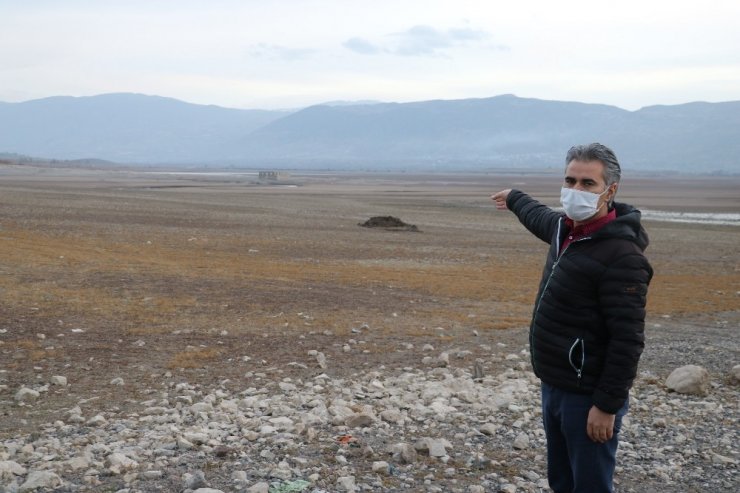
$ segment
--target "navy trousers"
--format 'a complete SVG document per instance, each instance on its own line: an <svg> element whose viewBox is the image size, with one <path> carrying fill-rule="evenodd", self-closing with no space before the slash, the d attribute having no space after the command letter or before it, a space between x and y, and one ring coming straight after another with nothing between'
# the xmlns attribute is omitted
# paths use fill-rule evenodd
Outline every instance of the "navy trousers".
<svg viewBox="0 0 740 493"><path fill-rule="evenodd" d="M542 403L543 421L547 442L548 481L551 489L556 493L611 493L618 445L618 436L623 416L627 413L628 403L616 414L614 434L611 440L603 444L592 441L587 434L587 416L593 404L590 395L582 395L564 391L542 382Z"/></svg>

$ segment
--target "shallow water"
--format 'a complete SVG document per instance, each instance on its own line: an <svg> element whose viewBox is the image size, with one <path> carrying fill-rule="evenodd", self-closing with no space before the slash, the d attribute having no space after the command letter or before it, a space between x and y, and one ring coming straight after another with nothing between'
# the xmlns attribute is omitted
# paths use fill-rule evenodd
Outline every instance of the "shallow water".
<svg viewBox="0 0 740 493"><path fill-rule="evenodd" d="M740 226L740 213L716 213L678 212L672 212L653 210L645 210L641 210L643 219L654 221L671 222L701 224L725 225Z"/></svg>

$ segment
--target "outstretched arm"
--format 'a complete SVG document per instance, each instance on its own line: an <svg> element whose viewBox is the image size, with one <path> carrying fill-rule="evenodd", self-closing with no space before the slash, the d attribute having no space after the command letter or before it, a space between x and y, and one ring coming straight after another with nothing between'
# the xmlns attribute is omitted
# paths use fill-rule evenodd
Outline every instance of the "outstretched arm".
<svg viewBox="0 0 740 493"><path fill-rule="evenodd" d="M497 209L502 210L507 210L508 208L506 201L511 190L512 189L506 189L496 193L491 196L491 198L495 203Z"/></svg>
<svg viewBox="0 0 740 493"><path fill-rule="evenodd" d="M517 216L522 224L532 233L539 238L549 244L557 228L561 214L542 204L528 195L516 189L506 189L492 195L491 198L495 202L497 209L502 210L509 209Z"/></svg>

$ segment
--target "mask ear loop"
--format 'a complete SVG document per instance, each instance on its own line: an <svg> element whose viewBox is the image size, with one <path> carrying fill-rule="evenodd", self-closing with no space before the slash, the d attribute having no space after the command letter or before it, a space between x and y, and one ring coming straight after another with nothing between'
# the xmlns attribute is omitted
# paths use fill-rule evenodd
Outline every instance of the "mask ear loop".
<svg viewBox="0 0 740 493"><path fill-rule="evenodd" d="M616 188L613 188L614 191L611 197L606 199L605 203L608 211L610 208L613 204L613 200L616 194ZM616 185L614 184L608 186L602 194L607 193L611 188L612 190L612 185Z"/></svg>

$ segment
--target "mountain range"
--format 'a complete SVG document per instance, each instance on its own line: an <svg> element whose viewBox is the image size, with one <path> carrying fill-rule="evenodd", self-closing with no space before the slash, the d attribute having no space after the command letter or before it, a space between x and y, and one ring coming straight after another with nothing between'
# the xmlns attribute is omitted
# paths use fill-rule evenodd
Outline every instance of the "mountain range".
<svg viewBox="0 0 740 493"><path fill-rule="evenodd" d="M54 97L18 103L0 103L0 151L57 159L100 159L129 164L168 164L289 168L298 169L391 169L480 170L501 167L560 167L566 151L572 144L598 141L613 147L624 167L645 170L671 169L687 172L740 172L740 101L716 103L698 102L667 106L649 106L633 112L609 105L531 99L505 95L482 99L440 100L407 103L347 102L318 105L294 111L243 110L187 103L169 98L122 93L85 97Z"/></svg>

